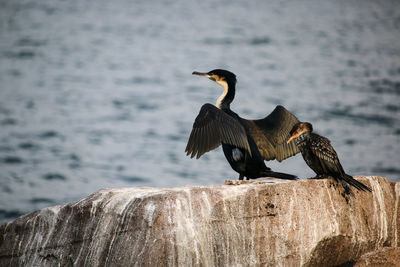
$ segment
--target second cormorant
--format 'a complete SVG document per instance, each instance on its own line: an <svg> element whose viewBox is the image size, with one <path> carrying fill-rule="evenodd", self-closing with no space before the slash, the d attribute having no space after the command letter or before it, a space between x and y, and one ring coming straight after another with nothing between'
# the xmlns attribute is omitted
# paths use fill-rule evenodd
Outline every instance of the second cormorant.
<svg viewBox="0 0 400 267"><path fill-rule="evenodd" d="M362 183L356 180L351 176L345 173L336 152L330 143L329 139L314 133L311 123L305 122L298 122L293 128L290 133L291 137L287 142L289 144L293 139L300 151L307 165L318 175L314 178L321 178L329 176L334 178L337 181L341 183L344 188L346 193L353 196L354 194L347 184L351 185L360 190L371 192L371 189Z"/></svg>
<svg viewBox="0 0 400 267"><path fill-rule="evenodd" d="M290 137L289 133L293 126L298 122L297 118L282 106L277 106L272 113L263 119L255 120L247 120L240 117L230 109L230 105L233 100L235 95L236 77L232 72L220 69L216 69L207 73L193 72L192 74L206 77L222 86L223 90L222 94L218 99L216 106L207 103L202 106L200 111L194 122L193 127L186 148L187 155L198 158L207 152L221 145L226 158L233 169L239 173L239 179L241 180L246 176L248 179L262 177L273 177L285 179L296 179L297 177L293 175L284 173L274 172L264 164L264 160L271 160L275 159L281 161L299 152L298 148L293 144L287 144L285 141Z"/></svg>

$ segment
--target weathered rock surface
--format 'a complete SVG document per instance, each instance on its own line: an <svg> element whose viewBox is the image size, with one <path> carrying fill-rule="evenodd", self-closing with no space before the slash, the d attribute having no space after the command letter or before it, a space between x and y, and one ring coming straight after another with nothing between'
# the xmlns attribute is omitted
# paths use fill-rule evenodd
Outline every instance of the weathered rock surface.
<svg viewBox="0 0 400 267"><path fill-rule="evenodd" d="M373 262L383 261L378 255L386 255L396 263L399 256L400 229L399 202L400 184L381 177L369 176L356 178L372 188L373 193L355 191L356 196L348 201L341 195L341 188L329 179L317 180L306 180L271 184L256 182L237 185L191 186L171 188L136 188L104 189L82 200L64 205L44 209L21 217L0 227L0 266L205 266L333 266L356 262L357 266L375 266Z"/></svg>
<svg viewBox="0 0 400 267"><path fill-rule="evenodd" d="M386 247L376 251L363 255L354 266L355 267L373 266L376 267L399 267L400 265L400 248L396 248Z"/></svg>

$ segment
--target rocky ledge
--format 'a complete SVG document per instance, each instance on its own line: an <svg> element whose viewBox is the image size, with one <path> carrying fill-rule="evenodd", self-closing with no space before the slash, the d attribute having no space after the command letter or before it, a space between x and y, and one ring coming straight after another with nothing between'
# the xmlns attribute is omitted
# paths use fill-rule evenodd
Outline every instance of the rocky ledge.
<svg viewBox="0 0 400 267"><path fill-rule="evenodd" d="M399 251L399 202L400 184L375 176L360 176L355 178L372 188L372 193L355 191L355 197L347 200L342 196L342 191L331 179L268 183L263 179L250 182L229 182L224 185L202 186L190 186L171 188L156 188L140 187L101 190L79 201L60 206L50 207L24 216L0 226L0 266L219 266L375 266L383 262L384 266L400 266Z"/></svg>

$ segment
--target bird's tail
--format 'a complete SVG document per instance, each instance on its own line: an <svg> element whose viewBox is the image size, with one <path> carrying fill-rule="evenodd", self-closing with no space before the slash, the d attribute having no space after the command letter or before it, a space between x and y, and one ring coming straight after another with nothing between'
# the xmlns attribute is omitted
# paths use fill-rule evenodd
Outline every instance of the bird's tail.
<svg viewBox="0 0 400 267"><path fill-rule="evenodd" d="M270 171L264 171L260 174L265 177L272 177L281 179L285 179L294 180L298 179L298 177L294 175L285 173Z"/></svg>
<svg viewBox="0 0 400 267"><path fill-rule="evenodd" d="M360 190L365 191L371 192L372 191L369 187L358 181L351 176L346 174L345 174L341 177L343 181L351 185Z"/></svg>

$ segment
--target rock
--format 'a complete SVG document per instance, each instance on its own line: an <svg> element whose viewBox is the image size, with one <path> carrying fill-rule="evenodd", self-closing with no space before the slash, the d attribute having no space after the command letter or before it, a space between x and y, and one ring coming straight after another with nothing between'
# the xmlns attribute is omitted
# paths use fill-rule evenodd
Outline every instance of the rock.
<svg viewBox="0 0 400 267"><path fill-rule="evenodd" d="M372 193L355 191L355 197L347 200L342 196L342 188L330 179L292 181L284 183L267 183L262 179L230 185L190 186L171 188L134 188L104 189L79 201L36 211L0 226L0 266L203 266L335 266L340 265L375 266L367 264L381 255L392 257L394 261L399 258L399 200L400 184L375 176L361 177L355 177L373 189ZM384 253L390 247L390 252Z"/></svg>
<svg viewBox="0 0 400 267"><path fill-rule="evenodd" d="M364 267L368 266L379 267L377 266L386 267L396 267L400 266L400 248L396 247L398 248L383 248L377 251L376 251L363 255L354 266L355 267Z"/></svg>

